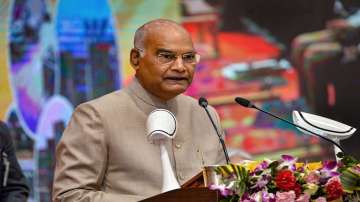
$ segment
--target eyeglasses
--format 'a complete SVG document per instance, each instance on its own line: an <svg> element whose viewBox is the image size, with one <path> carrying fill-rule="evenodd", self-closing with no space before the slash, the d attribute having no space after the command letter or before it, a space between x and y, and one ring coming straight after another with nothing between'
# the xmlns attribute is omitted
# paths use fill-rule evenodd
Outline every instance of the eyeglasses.
<svg viewBox="0 0 360 202"><path fill-rule="evenodd" d="M159 51L156 56L157 60L158 63L164 65L166 64L169 65L175 62L179 56L172 52L168 51ZM181 58L184 65L194 65L200 62L200 55L194 52L188 52L190 53L185 53L181 55ZM145 51L141 49L136 49L141 52L145 52Z"/></svg>

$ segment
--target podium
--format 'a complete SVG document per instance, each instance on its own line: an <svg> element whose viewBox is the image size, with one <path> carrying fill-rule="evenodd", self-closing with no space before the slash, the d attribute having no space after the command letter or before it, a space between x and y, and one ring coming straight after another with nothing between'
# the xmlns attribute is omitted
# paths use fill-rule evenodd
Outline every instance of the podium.
<svg viewBox="0 0 360 202"><path fill-rule="evenodd" d="M180 189L173 190L153 196L149 198L143 200L140 202L216 202L220 201L221 197L221 195L219 191L215 190L211 190L204 186L205 185L204 180L203 174L204 173L200 172L184 184L182 185Z"/></svg>

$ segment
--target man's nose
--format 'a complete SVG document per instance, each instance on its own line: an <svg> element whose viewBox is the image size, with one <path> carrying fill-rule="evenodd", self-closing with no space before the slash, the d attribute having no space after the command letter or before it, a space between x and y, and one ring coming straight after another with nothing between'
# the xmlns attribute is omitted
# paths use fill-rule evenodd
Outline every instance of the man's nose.
<svg viewBox="0 0 360 202"><path fill-rule="evenodd" d="M185 68L182 57L180 56L176 58L174 64L172 66L173 69L181 72L186 70L185 69Z"/></svg>

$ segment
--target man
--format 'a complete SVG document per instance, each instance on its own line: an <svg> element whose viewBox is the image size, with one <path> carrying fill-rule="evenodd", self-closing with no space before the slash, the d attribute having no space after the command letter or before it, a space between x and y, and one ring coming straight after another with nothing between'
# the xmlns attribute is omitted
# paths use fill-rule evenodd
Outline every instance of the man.
<svg viewBox="0 0 360 202"><path fill-rule="evenodd" d="M25 178L18 163L15 153L15 151L10 134L10 132L5 123L0 121L0 182L0 202L26 202L29 194L29 187L27 186Z"/></svg>
<svg viewBox="0 0 360 202"><path fill-rule="evenodd" d="M188 33L178 24L169 20L158 19L147 23L140 27L135 33L134 46L130 54L130 61L136 73L134 81L125 89L111 93L77 107L69 124L65 130L62 138L57 147L56 162L53 196L54 201L137 201L160 193L162 185L162 173L159 146L148 141L146 135L146 120L151 111L157 108L163 108L169 110L175 115L178 122L178 130L176 136L168 146L171 162L178 181L182 184L199 172L205 164L224 164L224 158L219 141L205 112L197 103L195 99L181 94L188 88L192 81L195 67L199 60L199 56L195 53L192 41ZM210 107L211 113L219 128L219 119L214 109Z"/></svg>

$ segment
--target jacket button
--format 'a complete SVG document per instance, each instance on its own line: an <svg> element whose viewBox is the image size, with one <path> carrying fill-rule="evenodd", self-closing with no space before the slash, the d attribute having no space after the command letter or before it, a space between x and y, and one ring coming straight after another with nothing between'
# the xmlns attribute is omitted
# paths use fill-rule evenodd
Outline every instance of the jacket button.
<svg viewBox="0 0 360 202"><path fill-rule="evenodd" d="M175 143L175 147L178 149L182 148L181 147L181 144L177 143L176 145Z"/></svg>

